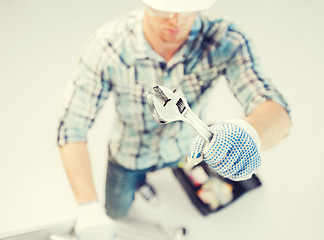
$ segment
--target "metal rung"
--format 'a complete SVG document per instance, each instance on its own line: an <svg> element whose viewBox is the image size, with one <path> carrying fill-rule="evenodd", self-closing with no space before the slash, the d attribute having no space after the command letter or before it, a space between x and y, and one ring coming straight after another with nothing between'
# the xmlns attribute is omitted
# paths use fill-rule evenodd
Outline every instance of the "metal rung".
<svg viewBox="0 0 324 240"><path fill-rule="evenodd" d="M183 227L174 228L170 227L166 227L159 224L150 223L146 222L141 222L136 220L130 219L126 219L124 220L116 221L119 231L117 236L115 240L186 240L186 229ZM8 233L0 236L0 240L76 240L75 236L71 235L74 224L74 221L70 221L59 224L55 224L38 228L30 229Z"/></svg>

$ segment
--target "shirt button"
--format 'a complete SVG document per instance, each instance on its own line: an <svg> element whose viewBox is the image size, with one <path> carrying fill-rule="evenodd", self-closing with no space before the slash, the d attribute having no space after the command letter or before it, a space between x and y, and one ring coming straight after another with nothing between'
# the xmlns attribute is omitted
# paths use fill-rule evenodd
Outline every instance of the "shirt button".
<svg viewBox="0 0 324 240"><path fill-rule="evenodd" d="M198 82L200 86L203 86L204 84L205 83L201 80Z"/></svg>
<svg viewBox="0 0 324 240"><path fill-rule="evenodd" d="M163 75L164 77L168 77L169 73L168 75L168 72L164 72Z"/></svg>

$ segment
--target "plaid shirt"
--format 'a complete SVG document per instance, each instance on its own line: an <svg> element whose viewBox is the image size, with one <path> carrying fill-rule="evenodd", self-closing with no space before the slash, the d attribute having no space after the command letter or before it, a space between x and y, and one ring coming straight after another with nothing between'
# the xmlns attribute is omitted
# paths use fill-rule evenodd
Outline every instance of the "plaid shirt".
<svg viewBox="0 0 324 240"><path fill-rule="evenodd" d="M204 121L204 110L211 91L211 87L221 76L225 76L233 93L248 114L260 103L270 99L280 104L289 112L287 104L270 80L264 77L259 68L258 62L251 48L250 42L242 32L234 25L221 19L210 21L207 17L198 16L193 26L188 39L168 63L153 50L144 37L142 24L143 10L130 13L98 29L89 40L84 50L75 72L65 91L60 118L60 123L58 131L58 146L70 142L87 141L87 131L93 124L98 113L108 96L113 95L116 103L116 111L113 130L109 143L110 157L126 168L135 169L144 169L155 165L160 167L165 163L177 161L188 154L193 139L197 134L188 125L181 122L176 122L162 126L154 122L148 107L146 97L153 86L162 85L172 89L181 88L194 113Z"/></svg>

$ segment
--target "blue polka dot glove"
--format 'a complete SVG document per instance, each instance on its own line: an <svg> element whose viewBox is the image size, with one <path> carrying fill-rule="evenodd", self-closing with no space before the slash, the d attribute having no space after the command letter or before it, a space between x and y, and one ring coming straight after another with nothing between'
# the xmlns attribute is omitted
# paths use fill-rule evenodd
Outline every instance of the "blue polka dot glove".
<svg viewBox="0 0 324 240"><path fill-rule="evenodd" d="M252 175L261 164L261 158L258 150L260 147L260 139L255 129L246 121L239 119L232 120L214 125L210 128L214 135L212 139L209 143L199 136L194 139L191 150L187 158L188 162L198 163L203 160L220 175L226 178L237 181L241 180L245 180L251 177Z"/></svg>

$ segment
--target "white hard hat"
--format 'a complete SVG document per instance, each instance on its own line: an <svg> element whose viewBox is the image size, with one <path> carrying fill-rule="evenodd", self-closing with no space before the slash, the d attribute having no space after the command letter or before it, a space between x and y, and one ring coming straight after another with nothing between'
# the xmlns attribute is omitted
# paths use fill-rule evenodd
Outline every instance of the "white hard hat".
<svg viewBox="0 0 324 240"><path fill-rule="evenodd" d="M210 7L217 1L215 0L142 0L145 4L152 8L156 10L168 12L196 12L208 9Z"/></svg>

